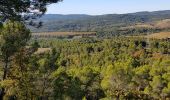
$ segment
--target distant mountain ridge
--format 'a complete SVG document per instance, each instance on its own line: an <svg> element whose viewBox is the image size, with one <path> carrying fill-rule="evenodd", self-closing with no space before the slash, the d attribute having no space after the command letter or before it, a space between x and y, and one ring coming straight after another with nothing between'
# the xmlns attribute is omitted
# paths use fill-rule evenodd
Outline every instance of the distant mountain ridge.
<svg viewBox="0 0 170 100"><path fill-rule="evenodd" d="M57 14L47 14L43 16L41 16L43 17L39 19L44 21L45 19L45 21L48 20L74 20L86 18L90 18L91 16L90 15L80 14L71 14L67 15Z"/></svg>
<svg viewBox="0 0 170 100"><path fill-rule="evenodd" d="M45 32L64 31L99 31L97 30L111 31L119 27L130 25L137 23L146 23L155 21L160 20L166 19L170 19L170 10L163 10L165 11L144 12L140 12L124 14L114 14L98 15L94 15L76 14L65 15L55 14L47 14L41 17L39 20L43 21L43 25L42 27L38 29L32 27L28 27L33 31L31 32Z"/></svg>

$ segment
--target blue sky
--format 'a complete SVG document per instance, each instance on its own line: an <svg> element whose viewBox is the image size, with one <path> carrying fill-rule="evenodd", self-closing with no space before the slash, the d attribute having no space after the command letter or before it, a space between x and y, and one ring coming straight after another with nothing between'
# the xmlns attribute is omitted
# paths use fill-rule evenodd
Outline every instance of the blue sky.
<svg viewBox="0 0 170 100"><path fill-rule="evenodd" d="M49 6L48 5L48 9L47 13L50 14L87 14L94 15L109 14L113 14L117 13L118 14L127 13L143 11L149 11L166 10L170 10L170 0L62 0L64 1L57 4L53 4Z"/></svg>

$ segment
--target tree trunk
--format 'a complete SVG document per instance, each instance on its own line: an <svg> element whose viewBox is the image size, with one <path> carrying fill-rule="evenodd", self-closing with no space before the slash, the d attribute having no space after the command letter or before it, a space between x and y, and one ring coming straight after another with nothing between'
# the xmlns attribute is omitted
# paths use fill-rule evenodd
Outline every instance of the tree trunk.
<svg viewBox="0 0 170 100"><path fill-rule="evenodd" d="M0 100L4 100L3 99L5 95L5 88L2 88L0 92Z"/></svg>
<svg viewBox="0 0 170 100"><path fill-rule="evenodd" d="M7 76L7 72L8 68L7 70L8 66L8 57L5 61L4 71L3 75L3 79L1 80L5 80ZM3 99L5 95L5 88L2 88L0 92L0 100L4 100Z"/></svg>
<svg viewBox="0 0 170 100"><path fill-rule="evenodd" d="M5 63L4 69L3 80L5 80L7 75L8 62L7 60Z"/></svg>

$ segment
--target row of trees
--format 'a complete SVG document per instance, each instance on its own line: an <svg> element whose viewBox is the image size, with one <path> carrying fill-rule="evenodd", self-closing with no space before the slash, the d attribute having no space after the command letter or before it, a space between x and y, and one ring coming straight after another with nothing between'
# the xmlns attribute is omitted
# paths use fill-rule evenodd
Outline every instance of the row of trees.
<svg viewBox="0 0 170 100"><path fill-rule="evenodd" d="M126 35L140 35L138 36L142 35L146 35L150 34L157 33L164 31L167 31L165 32L169 31L169 28L160 29L158 28L154 28L140 27L135 27L133 28L128 28L122 29L124 28L120 29L122 28L115 28L111 30L107 30L103 29L97 30L97 37L102 38L110 38L115 36Z"/></svg>

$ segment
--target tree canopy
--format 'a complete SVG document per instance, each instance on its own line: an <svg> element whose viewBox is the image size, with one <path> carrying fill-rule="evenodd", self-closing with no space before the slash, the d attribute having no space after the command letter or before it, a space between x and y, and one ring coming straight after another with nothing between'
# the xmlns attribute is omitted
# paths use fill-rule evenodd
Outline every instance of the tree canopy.
<svg viewBox="0 0 170 100"><path fill-rule="evenodd" d="M63 0L0 0L0 20L3 21L7 19L20 20L26 20L32 18L34 18L40 16L46 12L47 6L48 5L54 3L56 3Z"/></svg>

